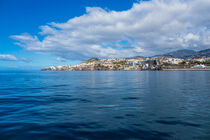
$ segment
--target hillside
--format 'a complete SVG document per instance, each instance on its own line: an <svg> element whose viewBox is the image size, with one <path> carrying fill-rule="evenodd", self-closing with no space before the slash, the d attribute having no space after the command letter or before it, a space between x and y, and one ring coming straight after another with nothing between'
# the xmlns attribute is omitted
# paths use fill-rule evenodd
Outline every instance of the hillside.
<svg viewBox="0 0 210 140"><path fill-rule="evenodd" d="M189 56L189 57L193 58L206 57L210 57L210 49L206 49L206 50L199 51Z"/></svg>
<svg viewBox="0 0 210 140"><path fill-rule="evenodd" d="M182 49L184 50L179 50L171 52L161 55L159 56L167 56L177 58L186 58L184 57L192 55L197 52L193 50Z"/></svg>
<svg viewBox="0 0 210 140"><path fill-rule="evenodd" d="M159 55L157 56L167 56L177 58L193 58L206 57L210 57L210 49L203 50L199 51L195 52L197 51L184 49L183 50L179 50L171 52L165 54Z"/></svg>
<svg viewBox="0 0 210 140"><path fill-rule="evenodd" d="M99 61L99 59L94 57L92 58L91 58L81 63L89 63L97 61Z"/></svg>

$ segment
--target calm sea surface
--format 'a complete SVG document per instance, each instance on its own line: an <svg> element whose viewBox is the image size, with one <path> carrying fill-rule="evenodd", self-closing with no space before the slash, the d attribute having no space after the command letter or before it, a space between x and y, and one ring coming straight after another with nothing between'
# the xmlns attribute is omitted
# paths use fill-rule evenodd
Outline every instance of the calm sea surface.
<svg viewBox="0 0 210 140"><path fill-rule="evenodd" d="M98 140L123 139L142 139L149 140L153 139L160 140L210 140L210 72L206 71L149 71L80 71L63 72L15 71L5 72L1 71L0 74L0 140L29 140L40 139L38 140L56 139L60 140L65 139L94 139Z"/></svg>

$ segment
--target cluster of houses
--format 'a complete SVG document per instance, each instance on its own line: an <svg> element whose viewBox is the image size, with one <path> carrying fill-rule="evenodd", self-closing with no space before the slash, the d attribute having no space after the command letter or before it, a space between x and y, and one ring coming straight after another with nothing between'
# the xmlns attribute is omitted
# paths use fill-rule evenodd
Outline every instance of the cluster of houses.
<svg viewBox="0 0 210 140"><path fill-rule="evenodd" d="M76 65L56 66L50 66L52 67L41 69L43 70L62 71L62 70L71 71L90 70L156 70L171 69L192 68L208 68L210 67L206 65L204 65L209 63L210 61L210 57L206 57L191 59L186 59L167 57L164 56L160 57L154 57L148 58L140 57L132 58L112 59L101 59L93 58Z"/></svg>

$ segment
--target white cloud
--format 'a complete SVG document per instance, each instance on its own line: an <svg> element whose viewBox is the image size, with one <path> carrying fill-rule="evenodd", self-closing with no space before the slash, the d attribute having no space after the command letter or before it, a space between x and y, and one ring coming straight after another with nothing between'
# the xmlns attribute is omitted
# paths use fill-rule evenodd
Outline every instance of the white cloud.
<svg viewBox="0 0 210 140"><path fill-rule="evenodd" d="M66 60L66 59L61 57L57 57L56 60L58 61L65 62Z"/></svg>
<svg viewBox="0 0 210 140"><path fill-rule="evenodd" d="M18 60L15 56L8 54L0 54L0 60L9 61L17 61Z"/></svg>
<svg viewBox="0 0 210 140"><path fill-rule="evenodd" d="M40 27L41 30L40 35L44 36L44 40L39 40L38 36L33 36L29 34L15 35L11 37L19 42L16 43L27 50L56 55L60 58L67 59L85 59L91 57L111 58L116 57L127 57L141 55L152 55L179 49L187 48L188 49L205 49L209 47L210 43L210 1L208 0L153 0L145 2L135 3L131 9L119 12L115 11L109 11L96 7L87 7L85 14L79 17L75 17L64 23L57 23L53 22L49 24Z"/></svg>
<svg viewBox="0 0 210 140"><path fill-rule="evenodd" d="M192 41L190 40L195 41L199 41L199 36L197 35L191 34L193 33L190 33L185 36L186 41Z"/></svg>
<svg viewBox="0 0 210 140"><path fill-rule="evenodd" d="M16 56L9 54L0 54L0 61L19 61L26 62L30 62L32 61L27 58L21 57L23 58L17 58Z"/></svg>
<svg viewBox="0 0 210 140"><path fill-rule="evenodd" d="M27 63L31 62L31 60L27 58L23 57L18 59L20 61L27 62Z"/></svg>

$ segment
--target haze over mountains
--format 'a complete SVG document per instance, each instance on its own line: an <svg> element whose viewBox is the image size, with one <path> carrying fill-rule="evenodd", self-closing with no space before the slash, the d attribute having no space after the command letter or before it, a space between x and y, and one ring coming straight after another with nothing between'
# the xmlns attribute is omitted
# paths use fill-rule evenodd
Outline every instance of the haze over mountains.
<svg viewBox="0 0 210 140"><path fill-rule="evenodd" d="M206 57L210 57L210 49L200 50L202 51L197 51L185 49L181 50L179 50L175 51L160 55L156 55L159 56L166 56L178 58L193 58Z"/></svg>

